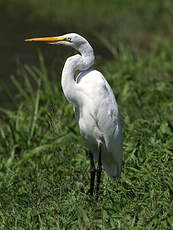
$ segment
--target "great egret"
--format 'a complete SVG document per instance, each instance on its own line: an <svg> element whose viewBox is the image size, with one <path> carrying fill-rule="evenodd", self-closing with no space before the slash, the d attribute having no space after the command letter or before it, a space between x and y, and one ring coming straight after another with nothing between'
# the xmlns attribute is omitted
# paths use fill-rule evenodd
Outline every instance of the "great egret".
<svg viewBox="0 0 173 230"><path fill-rule="evenodd" d="M111 87L100 72L91 68L94 62L95 57L94 54L93 49L87 40L81 36L75 33L70 33L62 36L38 38L33 38L25 40L27 42L36 42L52 44L56 45L61 44L66 46L70 46L76 49L81 54L78 54L68 58L65 63L62 73L61 83L64 94L67 99L74 107L75 115L80 131L80 133L89 149L91 181L90 182L90 195L93 196L95 174L97 171L96 196L97 201L98 196L101 174L103 164L105 170L109 176L112 178L120 177L123 157L122 134L121 119L117 104ZM95 169L94 158L98 161L97 169ZM75 79L75 73L77 70L81 71Z"/></svg>

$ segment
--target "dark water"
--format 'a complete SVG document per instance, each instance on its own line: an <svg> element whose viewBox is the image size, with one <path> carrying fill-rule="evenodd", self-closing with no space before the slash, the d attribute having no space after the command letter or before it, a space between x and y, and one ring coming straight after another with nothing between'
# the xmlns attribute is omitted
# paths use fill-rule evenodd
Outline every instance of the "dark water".
<svg viewBox="0 0 173 230"><path fill-rule="evenodd" d="M10 78L10 75L14 74L12 75L18 76L18 66L17 62L19 61L23 63L33 63L34 61L34 56L33 49L31 49L24 44L24 38L29 34L30 28L29 26L25 26L25 23L22 22L22 17L20 22L19 18L16 22L11 18L4 14L0 14L0 26L1 30L0 39L0 106L4 106L7 107L11 104L8 98L3 91L3 85L5 84L11 92L15 94L16 92L15 88Z"/></svg>

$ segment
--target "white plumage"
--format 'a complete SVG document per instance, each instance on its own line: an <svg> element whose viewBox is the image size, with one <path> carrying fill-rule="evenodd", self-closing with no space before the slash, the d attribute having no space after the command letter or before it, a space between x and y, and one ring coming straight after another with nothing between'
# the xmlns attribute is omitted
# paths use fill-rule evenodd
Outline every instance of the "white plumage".
<svg viewBox="0 0 173 230"><path fill-rule="evenodd" d="M94 158L98 161L97 175L96 198L98 198L98 191L100 182L101 170L101 163L103 163L104 168L109 176L113 178L119 177L121 173L122 162L123 158L122 133L121 120L117 104L111 87L100 72L91 68L95 60L93 49L86 39L75 33L71 33L62 36L54 37L40 38L28 39L27 42L45 42L51 44L60 44L70 46L76 49L81 54L78 54L68 58L63 68L61 82L64 94L68 101L73 104L76 118L81 134L90 151L94 154ZM91 183L90 194L93 195L93 188L95 173L95 168L92 156L90 153L91 167ZM77 70L81 71L75 80L74 76Z"/></svg>
<svg viewBox="0 0 173 230"><path fill-rule="evenodd" d="M121 166L123 157L122 142L122 138L121 121L120 116L115 98L111 88L101 73L94 69L90 69L80 73L76 80L78 86L82 92L82 102L80 106L76 106L75 109L76 118L80 131L80 133L89 149L94 153L94 157L98 160L98 143L102 143L102 162L104 167L106 171L110 177L119 177L121 172Z"/></svg>

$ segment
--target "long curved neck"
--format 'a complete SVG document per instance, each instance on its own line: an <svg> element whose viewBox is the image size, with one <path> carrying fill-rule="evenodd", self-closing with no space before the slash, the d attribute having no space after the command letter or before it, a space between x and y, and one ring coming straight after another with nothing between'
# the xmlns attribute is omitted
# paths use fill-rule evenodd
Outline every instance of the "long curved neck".
<svg viewBox="0 0 173 230"><path fill-rule="evenodd" d="M68 101L74 105L76 105L80 103L80 95L81 93L77 84L74 77L76 71L78 70L82 71L85 70L89 68L93 65L94 61L94 53L92 48L88 42L82 46L78 48L78 50L80 53L80 55L78 54L68 58L67 61L66 61L62 72L61 83L64 94Z"/></svg>

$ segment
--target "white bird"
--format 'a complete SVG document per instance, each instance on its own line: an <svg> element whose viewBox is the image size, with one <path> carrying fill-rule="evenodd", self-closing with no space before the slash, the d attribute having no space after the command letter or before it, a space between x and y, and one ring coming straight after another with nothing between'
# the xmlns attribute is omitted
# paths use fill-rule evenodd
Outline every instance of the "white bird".
<svg viewBox="0 0 173 230"><path fill-rule="evenodd" d="M94 54L93 49L87 40L81 36L75 33L70 33L62 36L38 38L33 38L24 40L28 42L38 42L52 44L61 44L75 48L80 53L70 57L66 60L62 73L61 83L64 94L68 101L74 106L75 116L80 132L80 133L89 149L90 160L91 166L90 171L91 175L90 188L90 195L93 196L95 174L97 171L96 195L96 199L98 199L98 194L102 168L102 164L108 175L113 179L120 176L121 172L123 156L123 149L122 132L121 119L116 100L112 90L109 84L100 72L91 68L94 62L95 57ZM95 169L93 154L98 163L97 169ZM77 70L81 71L75 79L75 73Z"/></svg>

